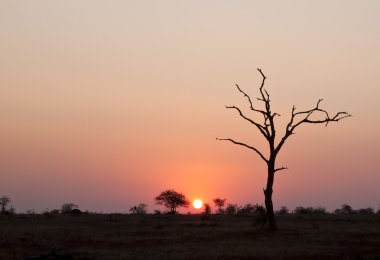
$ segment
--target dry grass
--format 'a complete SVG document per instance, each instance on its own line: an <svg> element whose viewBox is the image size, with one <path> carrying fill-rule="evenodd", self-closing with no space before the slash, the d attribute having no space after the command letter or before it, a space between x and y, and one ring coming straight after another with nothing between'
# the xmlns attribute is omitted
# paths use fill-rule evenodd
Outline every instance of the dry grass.
<svg viewBox="0 0 380 260"><path fill-rule="evenodd" d="M254 227L252 219L248 217L214 216L207 220L203 220L199 215L179 215L175 216L165 215L114 215L111 222L108 215L83 214L78 216L59 215L48 217L42 215L0 216L0 259L21 259L27 256L36 255L48 252L58 241L63 240L59 253L72 255L76 259L236 259L373 259L380 254L380 219L377 215L358 216L353 215L344 219L336 219L332 216L300 216L292 215L278 216L279 225L281 229L275 233Z"/></svg>

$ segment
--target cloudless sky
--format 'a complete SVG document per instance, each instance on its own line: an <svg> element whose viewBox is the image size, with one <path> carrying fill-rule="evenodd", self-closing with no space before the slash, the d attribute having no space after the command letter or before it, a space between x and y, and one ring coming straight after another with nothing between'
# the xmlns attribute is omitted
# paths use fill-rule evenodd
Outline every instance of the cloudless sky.
<svg viewBox="0 0 380 260"><path fill-rule="evenodd" d="M278 165L290 168L277 174L274 189L274 207L324 206L331 210L347 202L355 208L380 206L380 168L379 164L380 128L380 2L375 0L269 1L199 1L155 0L103 1L98 0L32 1L2 0L0 6L0 194L9 196L17 211L60 208L64 202L74 202L86 211L125 212L133 205L144 202L153 210L154 197L169 187L182 192L191 200L198 198L210 203L214 197L221 197L232 203L263 203L263 189L266 179L265 164L254 152L226 142L215 141L216 137L229 137L249 143L267 153L266 145L261 135L233 111L225 109L225 105L237 105L249 114L247 102L233 85L237 83L255 99L261 79L256 69L260 67L267 76L266 87L271 95L273 110L282 115L276 123L281 134L294 104L300 109L311 109L319 98L325 98L322 104L329 112L349 111L354 117L327 126L315 125L302 127L288 141L281 152Z"/></svg>

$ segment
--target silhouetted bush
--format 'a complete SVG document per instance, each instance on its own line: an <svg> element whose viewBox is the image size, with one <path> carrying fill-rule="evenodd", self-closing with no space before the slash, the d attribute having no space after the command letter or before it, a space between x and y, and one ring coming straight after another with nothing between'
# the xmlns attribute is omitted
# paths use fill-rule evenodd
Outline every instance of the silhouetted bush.
<svg viewBox="0 0 380 260"><path fill-rule="evenodd" d="M143 203L140 203L139 205L131 207L129 211L132 213L130 214L146 214L147 212L147 205Z"/></svg>
<svg viewBox="0 0 380 260"><path fill-rule="evenodd" d="M284 215L289 213L289 209L285 206L282 206L279 211L275 212L280 215Z"/></svg>
<svg viewBox="0 0 380 260"><path fill-rule="evenodd" d="M27 210L26 213L28 215L35 215L35 213L36 215L35 210Z"/></svg>
<svg viewBox="0 0 380 260"><path fill-rule="evenodd" d="M255 206L257 205L253 205L249 203L247 204L242 207L238 208L237 212L235 213L238 215L244 216L253 215L255 212Z"/></svg>
<svg viewBox="0 0 380 260"><path fill-rule="evenodd" d="M72 209L70 213L70 214L75 215L83 214L81 213L83 212L79 209L75 208L76 209Z"/></svg>
<svg viewBox="0 0 380 260"><path fill-rule="evenodd" d="M263 227L265 225L268 223L268 218L266 209L263 205L255 204L253 207L253 217L254 217L253 221L254 225Z"/></svg>
<svg viewBox="0 0 380 260"><path fill-rule="evenodd" d="M62 205L61 209L61 213L63 214L67 214L71 213L73 209L77 209L78 207L78 205L71 203L66 203Z"/></svg>
<svg viewBox="0 0 380 260"><path fill-rule="evenodd" d="M350 214L354 213L354 211L351 206L347 204L343 204L340 209L337 209L333 212L336 214Z"/></svg>
<svg viewBox="0 0 380 260"><path fill-rule="evenodd" d="M311 212L315 215L320 215L327 214L326 209L323 207L315 207L317 208L313 208L313 212Z"/></svg>
<svg viewBox="0 0 380 260"><path fill-rule="evenodd" d="M235 215L238 209L238 205L236 204L227 204L225 211L226 214L231 215Z"/></svg>
<svg viewBox="0 0 380 260"><path fill-rule="evenodd" d="M156 209L155 211L154 209L154 215L161 215L161 211Z"/></svg>
<svg viewBox="0 0 380 260"><path fill-rule="evenodd" d="M373 208L369 207L370 208L363 208L358 210L358 213L363 214L375 214L375 213Z"/></svg>
<svg viewBox="0 0 380 260"><path fill-rule="evenodd" d="M323 207L315 207L317 208L309 207L296 207L294 211L295 214L302 215L318 215L327 214L326 209Z"/></svg>
<svg viewBox="0 0 380 260"><path fill-rule="evenodd" d="M60 211L58 209L54 209L49 212L49 213L53 215L58 215Z"/></svg>

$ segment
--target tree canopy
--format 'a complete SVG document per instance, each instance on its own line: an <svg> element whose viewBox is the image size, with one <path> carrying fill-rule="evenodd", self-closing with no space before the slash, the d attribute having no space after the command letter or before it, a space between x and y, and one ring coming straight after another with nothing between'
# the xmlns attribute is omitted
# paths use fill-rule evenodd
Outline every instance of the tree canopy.
<svg viewBox="0 0 380 260"><path fill-rule="evenodd" d="M190 203L187 199L184 194L177 192L172 189L161 192L155 199L155 203L158 205L162 205L164 206L168 209L171 214L175 214L178 207L187 207L191 204Z"/></svg>

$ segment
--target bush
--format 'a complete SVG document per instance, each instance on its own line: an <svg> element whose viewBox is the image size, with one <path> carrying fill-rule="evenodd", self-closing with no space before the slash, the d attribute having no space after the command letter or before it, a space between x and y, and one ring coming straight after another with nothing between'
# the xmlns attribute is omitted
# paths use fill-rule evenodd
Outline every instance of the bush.
<svg viewBox="0 0 380 260"><path fill-rule="evenodd" d="M373 208L369 207L370 208L363 208L358 210L358 213L363 214L375 214L375 213Z"/></svg>
<svg viewBox="0 0 380 260"><path fill-rule="evenodd" d="M313 209L313 214L318 215L322 215L327 213L325 208L323 207L318 207Z"/></svg>
<svg viewBox="0 0 380 260"><path fill-rule="evenodd" d="M28 215L35 215L35 213L36 215L35 210L27 210L26 213Z"/></svg>
<svg viewBox="0 0 380 260"><path fill-rule="evenodd" d="M249 203L247 204L242 207L238 208L237 213L236 211L237 215L246 216L253 215L255 212L255 206L257 205L253 205Z"/></svg>
<svg viewBox="0 0 380 260"><path fill-rule="evenodd" d="M60 211L58 209L54 209L50 211L50 214L54 215L58 215Z"/></svg>
<svg viewBox="0 0 380 260"><path fill-rule="evenodd" d="M130 210L131 214L140 214L140 215L148 213L147 212L147 205L143 203L140 203L139 205L131 207Z"/></svg>
<svg viewBox="0 0 380 260"><path fill-rule="evenodd" d="M63 214L67 214L72 213L70 212L74 209L77 209L78 207L78 205L71 203L66 203L62 205L61 209L61 213Z"/></svg>
<svg viewBox="0 0 380 260"><path fill-rule="evenodd" d="M323 207L318 207L314 208L312 207L296 207L295 211L294 212L295 214L304 215L319 215L326 214L326 209Z"/></svg>
<svg viewBox="0 0 380 260"><path fill-rule="evenodd" d="M275 212L280 215L285 215L289 213L289 210L286 206L282 206L279 211Z"/></svg>
<svg viewBox="0 0 380 260"><path fill-rule="evenodd" d="M311 215L313 212L313 208L311 207L305 207L307 208L300 206L298 207L296 207L294 211L295 214L302 215Z"/></svg>
<svg viewBox="0 0 380 260"><path fill-rule="evenodd" d="M268 218L266 208L262 205L256 204L252 207L254 207L253 213L254 219L254 225L263 227L268 221Z"/></svg>
<svg viewBox="0 0 380 260"><path fill-rule="evenodd" d="M228 204L226 207L225 212L226 214L231 215L235 215L238 209L238 205L236 204Z"/></svg>

